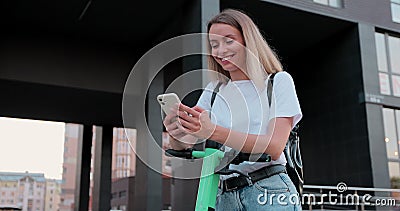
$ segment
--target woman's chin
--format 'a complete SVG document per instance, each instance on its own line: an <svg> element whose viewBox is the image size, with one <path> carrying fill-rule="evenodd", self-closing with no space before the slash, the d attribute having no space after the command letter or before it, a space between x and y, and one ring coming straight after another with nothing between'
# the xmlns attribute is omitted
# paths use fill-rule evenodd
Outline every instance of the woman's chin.
<svg viewBox="0 0 400 211"><path fill-rule="evenodd" d="M228 72L233 72L239 70L236 66L230 66L228 67L223 67L224 70Z"/></svg>

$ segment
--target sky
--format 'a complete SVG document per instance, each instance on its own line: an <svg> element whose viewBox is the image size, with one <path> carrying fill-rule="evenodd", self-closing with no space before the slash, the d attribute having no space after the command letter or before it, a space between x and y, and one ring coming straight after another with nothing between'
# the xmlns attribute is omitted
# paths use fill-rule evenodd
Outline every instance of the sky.
<svg viewBox="0 0 400 211"><path fill-rule="evenodd" d="M53 179L62 179L62 168L64 144L65 123L33 120L8 118L0 117L0 172L23 172L28 171L32 173L44 173L46 178Z"/></svg>

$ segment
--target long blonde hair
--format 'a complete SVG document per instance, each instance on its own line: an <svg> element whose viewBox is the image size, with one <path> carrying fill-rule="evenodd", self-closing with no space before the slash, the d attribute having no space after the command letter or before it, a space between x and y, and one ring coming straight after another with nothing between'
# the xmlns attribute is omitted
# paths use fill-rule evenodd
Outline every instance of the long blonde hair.
<svg viewBox="0 0 400 211"><path fill-rule="evenodd" d="M265 84L264 82L268 74L275 73L283 70L282 65L274 52L270 47L251 18L245 14L239 11L231 9L226 9L214 17L208 22L207 31L209 33L212 24L220 23L229 25L239 30L244 38L244 44L246 47L246 73L250 80L252 80L258 88L265 89ZM219 73L217 77L218 80L226 83L226 78L230 78L229 72L225 71L214 59L211 54L211 46L208 39L208 67L210 70L214 70L227 77L223 77Z"/></svg>

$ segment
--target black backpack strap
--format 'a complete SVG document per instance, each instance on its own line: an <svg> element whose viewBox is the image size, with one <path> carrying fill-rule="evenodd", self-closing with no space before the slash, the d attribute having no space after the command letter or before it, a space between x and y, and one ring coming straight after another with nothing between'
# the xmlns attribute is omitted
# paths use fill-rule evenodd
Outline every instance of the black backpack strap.
<svg viewBox="0 0 400 211"><path fill-rule="evenodd" d="M211 108L213 106L216 96L216 95L219 91L219 89L222 84L223 83L219 82L218 83L214 89L211 99Z"/></svg>
<svg viewBox="0 0 400 211"><path fill-rule="evenodd" d="M206 143L205 147L208 148L220 149L223 145L219 143L208 139L206 142ZM216 96L219 91L219 89L222 84L222 82L218 82L218 83L214 89L211 99L211 107L210 107L212 110L212 107L214 103ZM210 116L211 114L211 110L210 111Z"/></svg>
<svg viewBox="0 0 400 211"><path fill-rule="evenodd" d="M277 73L272 73L268 80L267 87L267 92L269 107L271 107L272 97L273 83L274 77L276 74Z"/></svg>

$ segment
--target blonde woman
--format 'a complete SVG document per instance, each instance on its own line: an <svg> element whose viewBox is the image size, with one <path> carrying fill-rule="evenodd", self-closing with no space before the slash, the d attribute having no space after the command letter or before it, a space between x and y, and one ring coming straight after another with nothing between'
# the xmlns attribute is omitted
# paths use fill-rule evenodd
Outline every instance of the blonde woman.
<svg viewBox="0 0 400 211"><path fill-rule="evenodd" d="M273 161L260 163L244 162L238 165L230 164L229 169L240 171L243 174L221 175L220 187L217 199L216 210L301 210L301 205L295 187L285 171L286 160L283 151L291 130L303 117L297 97L293 80L291 76L282 70L282 65L261 34L258 28L248 16L237 10L228 9L223 11L210 20L208 24L209 62L209 68L219 73L215 81L208 84L195 107L191 108L181 104L174 114L167 115L163 122L172 139L171 146L178 150L190 147L199 139L209 139L224 145L226 150L234 149L238 151L249 153L265 153L271 155ZM271 107L268 102L266 85L271 74L275 73ZM211 105L212 92L218 84L221 84L215 102ZM245 180L243 175L250 175Z"/></svg>

